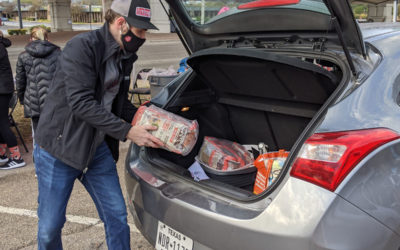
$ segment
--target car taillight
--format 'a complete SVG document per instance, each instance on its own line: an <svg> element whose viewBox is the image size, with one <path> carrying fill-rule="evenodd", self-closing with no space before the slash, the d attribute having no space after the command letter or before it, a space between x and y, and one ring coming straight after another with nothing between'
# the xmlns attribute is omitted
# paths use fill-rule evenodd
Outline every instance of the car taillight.
<svg viewBox="0 0 400 250"><path fill-rule="evenodd" d="M242 4L238 6L238 9L243 9L260 8L264 7L281 6L286 5L297 4L301 1L299 0L257 0L259 1L255 1L247 3Z"/></svg>
<svg viewBox="0 0 400 250"><path fill-rule="evenodd" d="M318 185L333 192L341 182L354 167L369 153L378 147L390 141L400 138L400 135L391 130L383 128L325 133L317 133L312 135L305 143L301 149L293 165L290 175Z"/></svg>

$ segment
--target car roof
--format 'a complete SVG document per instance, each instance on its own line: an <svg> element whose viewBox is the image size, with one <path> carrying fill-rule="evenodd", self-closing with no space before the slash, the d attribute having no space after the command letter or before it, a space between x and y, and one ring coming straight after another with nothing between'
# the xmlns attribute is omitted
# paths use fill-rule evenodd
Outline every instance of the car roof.
<svg viewBox="0 0 400 250"><path fill-rule="evenodd" d="M400 23L360 23L359 25L362 33L365 40L367 40L374 37L382 35L396 32L400 32Z"/></svg>
<svg viewBox="0 0 400 250"><path fill-rule="evenodd" d="M361 3L376 4L380 4L389 2L393 2L393 0L361 0L357 1L351 0L351 3L358 4L356 3Z"/></svg>

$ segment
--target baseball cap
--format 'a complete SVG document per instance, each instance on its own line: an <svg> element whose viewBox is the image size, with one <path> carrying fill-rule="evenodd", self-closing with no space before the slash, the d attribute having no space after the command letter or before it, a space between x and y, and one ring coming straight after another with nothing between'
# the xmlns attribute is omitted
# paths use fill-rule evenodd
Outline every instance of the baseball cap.
<svg viewBox="0 0 400 250"><path fill-rule="evenodd" d="M111 6L111 10L112 10L121 15L125 18L129 25L137 28L146 29L154 29L159 30L156 26L150 22L151 16L151 12L149 3L145 0L114 0Z"/></svg>

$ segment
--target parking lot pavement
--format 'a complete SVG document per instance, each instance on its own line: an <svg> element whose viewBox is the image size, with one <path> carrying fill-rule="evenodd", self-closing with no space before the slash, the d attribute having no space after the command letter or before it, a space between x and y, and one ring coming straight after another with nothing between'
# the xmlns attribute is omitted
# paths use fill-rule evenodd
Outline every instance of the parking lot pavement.
<svg viewBox="0 0 400 250"><path fill-rule="evenodd" d="M37 182L34 173L34 167L32 163L31 154L24 152L23 156L27 161L27 166L19 169L0 171L0 249L4 250L9 249L37 249L36 232L37 234L37 218L36 214L37 204ZM73 250L80 249L84 250L101 249L107 249L103 225L98 217L96 209L90 197L78 180L75 184L67 209L67 221L64 227L62 237L64 249L69 249ZM133 217L128 213L128 222L131 228L131 248L146 250L154 249L137 230L133 223ZM124 167L124 160L129 144L128 142L121 144L121 159L118 163L117 166L123 193L126 194L123 175Z"/></svg>

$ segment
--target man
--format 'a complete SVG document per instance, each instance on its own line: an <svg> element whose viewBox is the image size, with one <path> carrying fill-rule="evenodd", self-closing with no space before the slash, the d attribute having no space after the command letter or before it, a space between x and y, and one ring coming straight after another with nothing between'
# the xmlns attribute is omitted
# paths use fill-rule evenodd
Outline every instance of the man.
<svg viewBox="0 0 400 250"><path fill-rule="evenodd" d="M118 158L118 141L128 139L141 146L158 147L162 146L162 142L147 132L158 128L151 126L131 126L130 123L136 110L128 100L129 78L133 62L137 60L136 51L144 43L146 29L157 29L150 21L150 8L146 0L115 0L105 17L106 22L101 29L78 35L68 42L63 51L40 118L35 139L37 144L34 154L39 187L38 206L38 249L62 249L61 232L65 219L66 208L75 179L79 179L91 196L105 227L107 245L109 249L130 249L130 235L125 204L122 194L116 170L115 162Z"/></svg>

